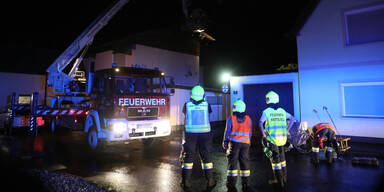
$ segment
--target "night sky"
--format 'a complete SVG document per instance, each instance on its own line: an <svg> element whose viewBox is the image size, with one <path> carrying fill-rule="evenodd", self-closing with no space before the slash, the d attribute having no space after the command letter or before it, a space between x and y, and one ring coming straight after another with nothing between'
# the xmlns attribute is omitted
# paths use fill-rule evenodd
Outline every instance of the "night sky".
<svg viewBox="0 0 384 192"><path fill-rule="evenodd" d="M206 32L215 38L215 43L204 39L200 45L200 63L204 70L205 83L206 87L220 87L219 75L223 71L229 71L234 75L244 75L268 73L274 73L279 66L297 62L296 43L295 36L290 33L297 26L297 22L302 16L304 10L308 9L309 0L281 1L241 1L219 0L194 0L188 10L201 8L208 17ZM45 69L111 2L110 0L69 0L65 1L10 1L1 5L2 31L3 35L0 43L1 55L4 59L1 65L1 71L6 71L30 73L43 73ZM97 44L146 31L168 28L176 28L183 32L187 31L185 19L182 11L181 0L131 0L110 22L95 38L94 44ZM32 52L50 53L50 57L37 58L22 52ZM32 65L39 65L22 67L9 63L27 63L31 57L34 61Z"/></svg>

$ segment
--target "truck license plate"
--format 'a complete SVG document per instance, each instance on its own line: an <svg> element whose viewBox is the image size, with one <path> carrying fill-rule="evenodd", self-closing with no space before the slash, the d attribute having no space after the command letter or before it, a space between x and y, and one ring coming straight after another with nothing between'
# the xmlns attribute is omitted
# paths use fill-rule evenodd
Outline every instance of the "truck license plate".
<svg viewBox="0 0 384 192"><path fill-rule="evenodd" d="M128 108L128 117L153 117L158 116L158 108L153 108L153 107L151 108Z"/></svg>
<svg viewBox="0 0 384 192"><path fill-rule="evenodd" d="M138 124L137 126L138 132L149 132L154 131L154 127L153 129L152 124Z"/></svg>

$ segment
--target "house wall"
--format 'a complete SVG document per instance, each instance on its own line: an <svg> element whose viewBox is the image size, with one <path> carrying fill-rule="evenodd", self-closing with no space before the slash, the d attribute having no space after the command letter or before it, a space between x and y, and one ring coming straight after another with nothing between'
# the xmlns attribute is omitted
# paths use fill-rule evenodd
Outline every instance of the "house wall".
<svg viewBox="0 0 384 192"><path fill-rule="evenodd" d="M167 75L174 77L176 84L180 85L189 86L196 85L199 81L199 56L191 55L157 48L136 44L133 52L135 56L136 60L136 64L143 64L147 68L153 68L157 67Z"/></svg>
<svg viewBox="0 0 384 192"><path fill-rule="evenodd" d="M147 46L143 45L136 44L132 50L132 55L125 54L119 53L115 53L112 51L107 51L96 54L95 63L95 71L103 69L110 68L113 62L117 64L118 68L120 66L130 67L136 64L142 65L143 67L152 69L157 68L162 71L168 76L173 76L177 85L190 86L194 85L199 83L199 56L192 55Z"/></svg>
<svg viewBox="0 0 384 192"><path fill-rule="evenodd" d="M17 95L22 94L31 94L34 92L38 92L39 94L39 102L42 103L44 98L45 80L45 76L43 75L26 74L12 73L6 73L0 72L0 86L2 89L0 93L0 107L4 106L9 103L13 92L16 92Z"/></svg>
<svg viewBox="0 0 384 192"><path fill-rule="evenodd" d="M99 53L96 54L95 61L94 70L97 71L99 70L111 68L113 61L113 52L114 51L111 50L107 51Z"/></svg>
<svg viewBox="0 0 384 192"><path fill-rule="evenodd" d="M322 107L326 106L331 117L334 121L339 134L352 136L365 137L373 137L384 138L384 119L378 118L344 117L342 114L342 99L341 83L347 83L370 82L384 81L384 41L373 42L355 45L346 45L345 35L344 12L356 8L363 8L380 3L384 3L383 0L325 0L321 1L304 26L297 37L300 93L302 120L308 122L308 126L312 126L320 121L331 121L327 113ZM319 117L312 110L317 109ZM364 102L364 98L361 98L361 102ZM381 102L379 98L376 102Z"/></svg>

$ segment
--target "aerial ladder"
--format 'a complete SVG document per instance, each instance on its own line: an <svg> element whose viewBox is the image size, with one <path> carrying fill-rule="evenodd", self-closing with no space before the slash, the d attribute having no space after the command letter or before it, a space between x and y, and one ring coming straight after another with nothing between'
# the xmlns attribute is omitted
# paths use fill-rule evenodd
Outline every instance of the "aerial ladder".
<svg viewBox="0 0 384 192"><path fill-rule="evenodd" d="M70 95L85 94L89 93L89 89L81 90L79 88L79 83L86 83L85 73L82 71L78 71L78 68L88 48L92 43L96 34L104 27L123 6L129 2L129 0L118 0L112 7L108 9L102 14L98 17L87 27L58 58L48 67L47 71L48 75L47 80L47 86L52 87L52 92L55 94L61 94ZM69 73L63 72L68 66L71 67Z"/></svg>
<svg viewBox="0 0 384 192"><path fill-rule="evenodd" d="M86 115L88 106L83 109L58 109L62 100L68 99L72 101L76 100L80 101L88 99L86 95L90 93L91 80L87 79L84 71L78 70L79 66L89 47L92 43L96 34L104 27L123 6L129 2L129 0L118 0L95 19L70 45L47 69L47 78L46 87L52 87L52 93L56 97L52 99L50 107L38 105L38 93L33 93L30 97L30 104L17 101L26 96L19 95L17 100L16 92L12 94L12 100L10 110L11 111L9 119L8 127L10 133L13 127L23 127L28 126L30 127L30 131L37 135L37 126L43 124L41 116L51 117L52 121L49 121L53 130L55 126L54 117L58 115L75 115L82 116ZM86 85L86 89L79 89L81 83ZM69 73L64 72L67 67L71 67ZM79 97L75 96L82 95Z"/></svg>

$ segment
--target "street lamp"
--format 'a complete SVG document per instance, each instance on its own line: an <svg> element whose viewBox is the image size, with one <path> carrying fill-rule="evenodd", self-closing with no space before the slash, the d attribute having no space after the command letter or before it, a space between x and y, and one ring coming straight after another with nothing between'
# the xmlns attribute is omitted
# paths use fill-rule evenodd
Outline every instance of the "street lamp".
<svg viewBox="0 0 384 192"><path fill-rule="evenodd" d="M222 82L226 83L230 81L231 75L230 73L226 72L222 74Z"/></svg>
<svg viewBox="0 0 384 192"><path fill-rule="evenodd" d="M231 74L227 72L226 72L222 74L221 79L223 83L222 87L222 91L224 95L225 93L225 120L227 120L227 114L228 114L227 112L228 108L227 104L228 104L227 98L229 93L230 93L230 84Z"/></svg>

